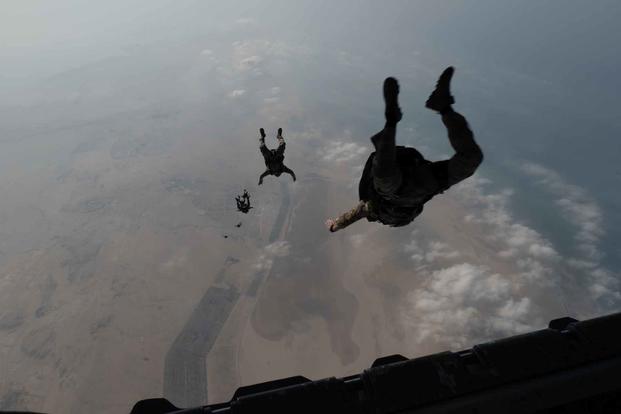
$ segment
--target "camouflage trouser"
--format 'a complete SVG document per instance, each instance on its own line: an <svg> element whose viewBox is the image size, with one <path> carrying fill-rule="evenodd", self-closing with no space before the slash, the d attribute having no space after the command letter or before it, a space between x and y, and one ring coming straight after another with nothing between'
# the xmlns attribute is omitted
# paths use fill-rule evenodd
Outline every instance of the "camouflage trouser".
<svg viewBox="0 0 621 414"><path fill-rule="evenodd" d="M438 193L471 176L482 162L483 156L481 149L477 144L465 118L457 112L450 112L442 115L442 120L447 129L450 143L456 153L450 159L424 164L416 172L431 193ZM379 195L387 199L394 198L403 181L402 173L396 162L395 139L396 128L386 128L370 139L376 144L376 155L373 161L373 167L372 171L374 186Z"/></svg>
<svg viewBox="0 0 621 414"><path fill-rule="evenodd" d="M264 138L260 138L260 150L265 160L266 164L269 164L272 159L274 158L278 159L283 157L284 155L286 145L283 137L279 135L277 138L278 142L278 146L274 154L267 146L266 147Z"/></svg>
<svg viewBox="0 0 621 414"><path fill-rule="evenodd" d="M376 219L372 212L372 205L370 201L361 201L354 208L342 214L334 220L334 224L330 229L331 232L334 232L346 227L363 218L369 218L370 221L375 221Z"/></svg>
<svg viewBox="0 0 621 414"><path fill-rule="evenodd" d="M461 114L455 112L451 112L442 116L443 122L447 129L450 143L453 148L456 152L450 159L432 163L431 167L434 174L441 182L443 190L473 175L476 170L483 161L483 154L480 148L476 142L466 120Z"/></svg>

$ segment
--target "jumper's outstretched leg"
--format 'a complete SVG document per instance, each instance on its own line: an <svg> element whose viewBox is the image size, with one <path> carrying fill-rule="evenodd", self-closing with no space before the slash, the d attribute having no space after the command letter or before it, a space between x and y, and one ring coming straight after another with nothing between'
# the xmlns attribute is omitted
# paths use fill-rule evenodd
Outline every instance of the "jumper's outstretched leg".
<svg viewBox="0 0 621 414"><path fill-rule="evenodd" d="M396 162L396 125L402 119L402 114L398 103L399 85L395 78L389 77L384 81L383 92L386 107L385 112L386 122L383 130L372 137L371 140L375 147L376 151L373 162L372 172L375 189L382 195L388 197L392 196L397 190L401 184L402 179L401 174Z"/></svg>
<svg viewBox="0 0 621 414"><path fill-rule="evenodd" d="M450 92L450 84L454 71L454 67L448 67L441 75L434 90L426 102L426 107L440 113L444 124L447 129L449 140L456 153L448 160L434 163L434 169L444 176L442 185L445 189L471 176L476 170L483 160L483 153L474 139L474 136L465 118L453 109L454 99Z"/></svg>
<svg viewBox="0 0 621 414"><path fill-rule="evenodd" d="M282 135L282 128L279 128L278 131L277 136L278 146L276 150L276 154L279 156L284 156L285 148L286 148L286 144Z"/></svg>

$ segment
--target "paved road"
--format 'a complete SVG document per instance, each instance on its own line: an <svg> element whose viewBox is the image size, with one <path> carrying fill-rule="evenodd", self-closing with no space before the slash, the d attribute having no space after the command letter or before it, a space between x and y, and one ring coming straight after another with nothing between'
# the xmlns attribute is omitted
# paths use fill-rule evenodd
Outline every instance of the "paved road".
<svg viewBox="0 0 621 414"><path fill-rule="evenodd" d="M240 296L238 289L226 283L226 274L231 264L235 263L235 259L228 257L216 278L217 283L223 283L226 287L209 287L179 334L168 351L165 358L163 395L174 404L181 407L201 406L208 403L207 364L207 357L221 330ZM276 241L281 233L290 209L290 196L287 184L281 181L281 189L282 199L278 214L269 237L269 243ZM267 275L268 271L261 271L254 275L245 293L254 296Z"/></svg>
<svg viewBox="0 0 621 414"><path fill-rule="evenodd" d="M205 359L239 297L239 292L233 287L226 288L210 287L198 304L184 327L173 343L166 356L165 362L164 395L175 404L187 407L205 404L207 396L207 377Z"/></svg>

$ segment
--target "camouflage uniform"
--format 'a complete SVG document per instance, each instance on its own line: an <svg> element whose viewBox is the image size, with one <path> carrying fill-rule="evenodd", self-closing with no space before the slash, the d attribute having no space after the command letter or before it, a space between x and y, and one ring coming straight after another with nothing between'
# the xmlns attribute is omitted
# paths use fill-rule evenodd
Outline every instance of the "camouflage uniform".
<svg viewBox="0 0 621 414"><path fill-rule="evenodd" d="M260 178L259 184L261 184L264 177L268 175L274 175L278 177L283 173L289 173L295 182L296 178L294 172L284 165L284 154L286 146L283 136L279 134L277 137L278 143L278 147L275 149L268 149L265 143L265 137L260 137L260 150L264 158L265 164L267 168Z"/></svg>
<svg viewBox="0 0 621 414"><path fill-rule="evenodd" d="M236 196L235 198L237 205L238 212L239 211L244 213L248 213L251 208L253 208L250 204L250 197L246 189L244 192L241 196Z"/></svg>
<svg viewBox="0 0 621 414"><path fill-rule="evenodd" d="M395 227L407 225L415 219L423 210L423 205L436 195L443 192L453 185L465 179L474 173L482 161L483 155L464 117L458 113L451 110L442 114L442 120L447 129L450 142L456 152L450 159L434 162L426 160L416 149L394 145L396 127L387 127L371 138L376 147L376 151L370 155L366 163L359 186L360 203L354 208L338 217L329 230L337 231L363 218Z"/></svg>
<svg viewBox="0 0 621 414"><path fill-rule="evenodd" d="M334 220L334 223L330 229L333 232L344 228L365 217L369 218L372 210L371 203L370 201L365 201L361 200L354 208L342 214Z"/></svg>

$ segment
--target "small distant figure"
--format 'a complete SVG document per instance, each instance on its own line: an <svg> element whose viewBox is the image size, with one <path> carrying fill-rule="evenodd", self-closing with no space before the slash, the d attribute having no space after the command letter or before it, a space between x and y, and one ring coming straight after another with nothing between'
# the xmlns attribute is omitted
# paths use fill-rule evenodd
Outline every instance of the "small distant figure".
<svg viewBox="0 0 621 414"><path fill-rule="evenodd" d="M241 227L242 223L243 222L240 222L236 224L236 227L239 228Z"/></svg>
<svg viewBox="0 0 621 414"><path fill-rule="evenodd" d="M447 130L450 143L456 153L448 160L433 162L427 160L413 147L396 146L396 126L403 116L398 103L399 85L395 78L389 77L384 82L383 89L386 121L384 129L371 138L376 151L370 155L365 165L359 185L359 195L360 201L357 206L335 219L325 220L326 227L332 232L340 230L363 218L394 227L407 225L421 213L426 202L474 173L483 160L483 153L477 144L465 118L453 109L454 99L450 92L450 82L454 71L454 67L449 67L441 75L434 90L426 102L426 107L439 113Z"/></svg>
<svg viewBox="0 0 621 414"><path fill-rule="evenodd" d="M291 175L295 183L296 180L296 176L294 172L286 166L284 164L285 141L282 135L282 128L279 128L277 137L278 143L278 147L275 149L268 149L265 143L265 132L263 128L260 128L260 150L264 158L265 164L267 168L260 176L258 184L261 185L263 182L263 178L268 175L272 175L279 177L283 172Z"/></svg>
<svg viewBox="0 0 621 414"><path fill-rule="evenodd" d="M222 236L226 239L227 237L228 239L228 235L225 234L225 235Z"/></svg>
<svg viewBox="0 0 621 414"><path fill-rule="evenodd" d="M249 210L253 208L250 204L250 197L246 189L244 189L244 193L240 196L236 196L235 198L237 205L237 210L246 214L250 211Z"/></svg>

